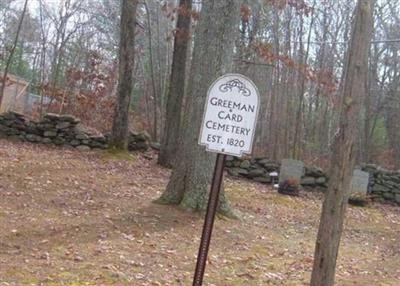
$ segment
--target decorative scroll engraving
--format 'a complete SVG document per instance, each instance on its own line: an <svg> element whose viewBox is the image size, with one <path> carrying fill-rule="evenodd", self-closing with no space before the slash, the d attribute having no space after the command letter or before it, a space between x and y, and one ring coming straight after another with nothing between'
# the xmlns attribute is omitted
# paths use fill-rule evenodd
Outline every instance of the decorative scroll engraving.
<svg viewBox="0 0 400 286"><path fill-rule="evenodd" d="M232 89L236 87L242 95L246 96L246 97L251 95L251 91L238 79L234 79L222 85L219 88L220 91L225 92L232 91Z"/></svg>

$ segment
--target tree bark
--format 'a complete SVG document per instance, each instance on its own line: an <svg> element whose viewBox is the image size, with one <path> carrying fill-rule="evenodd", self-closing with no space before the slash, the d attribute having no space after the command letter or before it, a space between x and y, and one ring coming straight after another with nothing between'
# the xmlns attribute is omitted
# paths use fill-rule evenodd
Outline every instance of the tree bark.
<svg viewBox="0 0 400 286"><path fill-rule="evenodd" d="M235 40L235 36L239 22L239 0L228 0L224 1L206 0L203 5L198 26L196 32L194 50L190 79L188 87L187 109L184 114L183 127L176 161L167 189L156 203L175 204L186 210L197 211L205 211L207 204L208 191L212 176L212 172L215 161L215 155L206 151L198 145L198 139L208 88L216 78L232 70L232 57ZM219 202L219 212L227 215L231 214L229 204L223 192L221 192Z"/></svg>
<svg viewBox="0 0 400 286"><path fill-rule="evenodd" d="M110 146L114 148L123 150L127 149L129 125L128 119L131 96L133 88L134 56L135 52L135 31L137 0L123 0L122 5L120 31L119 65L119 72L118 93L112 130Z"/></svg>
<svg viewBox="0 0 400 286"><path fill-rule="evenodd" d="M27 7L28 0L25 0L23 9L21 14L21 18L18 25L17 31L13 45L11 49L10 54L7 61L4 72L3 73L3 77L1 82L0 91L0 106L1 106L3 95L4 97L4 92L6 84L8 73L8 71L12 62L13 56L15 52L16 47L18 43L19 36L26 11Z"/></svg>
<svg viewBox="0 0 400 286"><path fill-rule="evenodd" d="M366 86L368 66L368 54L372 32L372 28L373 0L358 0L355 20L352 33L351 41L348 51L344 86L341 101L341 111L339 129L334 140L333 153L331 160L330 181L323 205L315 252L313 269L310 286L333 286L335 273L336 263L347 203L349 195L349 187L357 153L355 149L355 134L357 134L359 114L362 98L366 90Z"/></svg>
<svg viewBox="0 0 400 286"><path fill-rule="evenodd" d="M176 32L174 42L174 46L172 68L170 81L170 85L167 98L166 115L166 120L158 162L161 166L172 167L176 153L180 131L182 116L181 117L185 88L186 72L188 48L189 42L191 38L190 34L191 16L190 12L192 8L192 0L180 0L179 13L176 26Z"/></svg>
<svg viewBox="0 0 400 286"><path fill-rule="evenodd" d="M153 102L153 121L152 136L154 141L157 141L158 135L158 109L159 103L158 105L160 94L158 93L157 88L157 83L156 83L154 67L153 54L152 28L150 10L147 1L144 2L147 16L148 27L148 31L149 53L149 63L151 80L152 84Z"/></svg>

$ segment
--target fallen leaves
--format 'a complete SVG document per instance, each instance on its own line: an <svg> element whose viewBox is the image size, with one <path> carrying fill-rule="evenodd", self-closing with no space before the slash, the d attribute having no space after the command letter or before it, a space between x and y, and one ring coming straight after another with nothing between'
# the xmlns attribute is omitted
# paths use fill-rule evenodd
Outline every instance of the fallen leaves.
<svg viewBox="0 0 400 286"><path fill-rule="evenodd" d="M136 155L134 160L126 160L106 158L97 152L80 153L72 150L9 142L0 139L0 150L9 150L0 154L0 258L0 282L18 281L20 286L23 278L15 274L13 268L28 273L34 279L60 285L86 285L160 285L164 286L191 285L203 220L202 216L182 212L173 207L154 205L150 202L160 195L168 181L169 171L156 165L156 154ZM307 193L297 198L283 197L267 186L250 182L225 178L226 189L233 206L242 213L241 220L227 220L217 219L211 245L204 285L228 286L245 285L308 285L321 202L321 197ZM368 209L350 208L338 266L337 285L378 285L386 282L390 285L400 285L399 255L400 210L390 207L374 206Z"/></svg>

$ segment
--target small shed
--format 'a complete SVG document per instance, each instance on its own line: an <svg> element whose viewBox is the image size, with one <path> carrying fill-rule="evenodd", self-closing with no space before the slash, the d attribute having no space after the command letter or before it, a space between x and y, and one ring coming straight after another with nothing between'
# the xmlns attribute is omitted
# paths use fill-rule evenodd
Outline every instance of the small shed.
<svg viewBox="0 0 400 286"><path fill-rule="evenodd" d="M0 113L4 113L10 111L18 112L19 113L24 114L25 110L27 96L28 92L29 82L24 79L14 75L8 73L7 77L6 84L4 91L4 95L0 107ZM4 76L0 73L1 78ZM3 84L1 81L0 85Z"/></svg>

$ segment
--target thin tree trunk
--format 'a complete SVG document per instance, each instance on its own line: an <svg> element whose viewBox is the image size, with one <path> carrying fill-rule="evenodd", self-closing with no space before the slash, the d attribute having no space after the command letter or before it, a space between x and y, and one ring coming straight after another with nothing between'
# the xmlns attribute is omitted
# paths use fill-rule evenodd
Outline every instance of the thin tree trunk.
<svg viewBox="0 0 400 286"><path fill-rule="evenodd" d="M181 131L181 117L185 88L184 84L186 77L186 65L188 50L188 44L191 39L190 34L191 16L190 11L192 7L192 0L180 0L180 8L178 9L179 13L176 28L176 32L174 42L174 46L172 67L169 90L167 98L166 119L161 148L158 160L158 164L169 167L172 166L176 154L179 135Z"/></svg>
<svg viewBox="0 0 400 286"><path fill-rule="evenodd" d="M298 110L297 108L296 119L294 137L294 141L292 157L296 159L300 158L300 153L302 150L301 146L302 136L302 125L303 119L302 121L304 110L304 96L306 85L306 79L305 74L300 73L300 80L299 99ZM307 47L304 55L304 47L302 41L302 37L304 21L303 20L303 15L301 15L300 39L300 43L301 63L303 71L306 72L306 69L309 55L312 30L315 17L312 12L307 41ZM313 6L315 8L315 0Z"/></svg>
<svg viewBox="0 0 400 286"><path fill-rule="evenodd" d="M25 0L23 9L21 15L13 45L11 49L10 54L7 61L4 72L3 73L3 77L1 82L0 91L0 106L1 106L3 95L4 97L4 92L6 85L7 78L9 69L10 68L15 50L18 43L19 36L26 11L27 7L28 0Z"/></svg>
<svg viewBox="0 0 400 286"><path fill-rule="evenodd" d="M148 28L148 32L149 52L150 56L149 57L150 73L152 85L153 101L153 123L152 136L154 141L157 141L158 135L158 97L161 96L157 91L155 75L154 71L153 50L152 38L151 23L151 19L150 10L148 7L147 1L144 2L147 16Z"/></svg>
<svg viewBox="0 0 400 286"><path fill-rule="evenodd" d="M358 127L358 120L362 98L365 92L368 67L368 53L371 39L372 29L373 0L359 0L356 9L356 15L350 44L348 50L344 87L342 97L342 108L340 118L339 129L334 142L329 185L323 205L315 252L313 269L310 286L334 286L334 281L336 264L349 192L350 182L355 162L356 152L355 137Z"/></svg>
<svg viewBox="0 0 400 286"><path fill-rule="evenodd" d="M120 31L119 69L118 95L112 129L110 146L117 149L127 149L128 141L129 121L128 123L129 115L129 109L131 100L131 96L133 88L134 59L135 49L135 31L137 0L123 0L122 5Z"/></svg>

